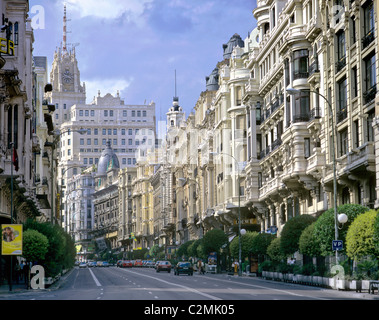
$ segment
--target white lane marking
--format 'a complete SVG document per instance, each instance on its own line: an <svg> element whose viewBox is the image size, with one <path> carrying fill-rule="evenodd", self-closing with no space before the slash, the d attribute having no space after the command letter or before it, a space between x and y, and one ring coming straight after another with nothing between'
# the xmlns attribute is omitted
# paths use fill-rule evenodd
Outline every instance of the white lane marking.
<svg viewBox="0 0 379 320"><path fill-rule="evenodd" d="M215 296L210 295L202 292L198 290L188 287L174 283L170 282L151 276L139 273L134 272L129 270L125 270L125 272L129 272L134 274L150 278L170 285L174 285L180 287L197 294L204 296L213 300L222 300L222 299Z"/></svg>
<svg viewBox="0 0 379 320"><path fill-rule="evenodd" d="M102 286L94 274L90 268L87 270L89 270L97 286Z"/></svg>
<svg viewBox="0 0 379 320"><path fill-rule="evenodd" d="M296 296L302 297L306 297L317 300L329 300L326 298L322 298L304 295L298 294L290 291L279 289L272 288L259 285L256 285L232 281L232 279L227 280L219 279L218 279L219 281L228 282L230 283L231 282L241 285L259 288L262 289L277 291L283 293ZM233 290L232 288L228 288L228 289ZM214 278L210 278L208 279L212 279Z"/></svg>

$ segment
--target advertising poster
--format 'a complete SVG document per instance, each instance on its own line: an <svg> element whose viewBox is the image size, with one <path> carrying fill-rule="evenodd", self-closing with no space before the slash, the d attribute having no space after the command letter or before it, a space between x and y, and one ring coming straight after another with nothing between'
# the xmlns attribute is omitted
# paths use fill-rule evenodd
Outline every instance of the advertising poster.
<svg viewBox="0 0 379 320"><path fill-rule="evenodd" d="M3 224L1 230L2 228L1 249L1 254L4 255L22 255L22 233L23 229L21 224Z"/></svg>

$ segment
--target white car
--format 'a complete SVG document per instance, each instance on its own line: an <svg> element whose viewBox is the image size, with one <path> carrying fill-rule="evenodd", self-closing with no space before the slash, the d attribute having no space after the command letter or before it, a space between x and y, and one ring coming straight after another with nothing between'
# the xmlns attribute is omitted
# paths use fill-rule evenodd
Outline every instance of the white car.
<svg viewBox="0 0 379 320"><path fill-rule="evenodd" d="M82 261L79 265L79 268L87 268L87 263L83 262Z"/></svg>

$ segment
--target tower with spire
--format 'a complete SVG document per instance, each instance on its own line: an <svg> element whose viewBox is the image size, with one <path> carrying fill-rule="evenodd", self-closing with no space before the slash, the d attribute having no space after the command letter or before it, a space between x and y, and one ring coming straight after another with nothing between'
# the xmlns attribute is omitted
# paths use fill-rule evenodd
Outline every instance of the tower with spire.
<svg viewBox="0 0 379 320"><path fill-rule="evenodd" d="M175 95L173 98L173 103L171 108L170 108L168 113L166 113L167 119L167 127L168 131L173 128L179 128L181 125L185 120L185 114L182 108L179 104L179 97L177 96L176 83L176 69L175 71Z"/></svg>
<svg viewBox="0 0 379 320"><path fill-rule="evenodd" d="M63 23L63 41L60 46L55 50L50 77L50 81L54 90L49 93L50 103L55 105L54 122L55 127L59 128L61 124L70 119L69 115L71 106L80 103L85 103L86 97L85 83L82 84L80 80L80 73L74 45L71 49L68 48L67 39L67 16L66 5L64 6Z"/></svg>

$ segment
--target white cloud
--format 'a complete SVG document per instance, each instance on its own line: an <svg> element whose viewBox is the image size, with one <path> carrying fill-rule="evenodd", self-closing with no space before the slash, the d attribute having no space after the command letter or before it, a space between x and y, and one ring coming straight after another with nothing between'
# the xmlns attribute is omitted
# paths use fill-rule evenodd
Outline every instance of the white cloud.
<svg viewBox="0 0 379 320"><path fill-rule="evenodd" d="M154 1L152 0L122 0L124 1L116 0L62 0L62 8L65 3L67 6L67 10L79 14L80 17L92 16L100 18L111 19L117 18L121 15L126 11L133 17L136 18L143 13L144 8L145 4Z"/></svg>
<svg viewBox="0 0 379 320"><path fill-rule="evenodd" d="M118 90L120 92L127 89L133 81L133 78L125 79L120 78L118 79L100 79L82 80L85 82L86 90L87 103L91 103L94 97L98 96L98 92L100 91L100 96L104 96L108 93L113 94L111 95L116 96Z"/></svg>

